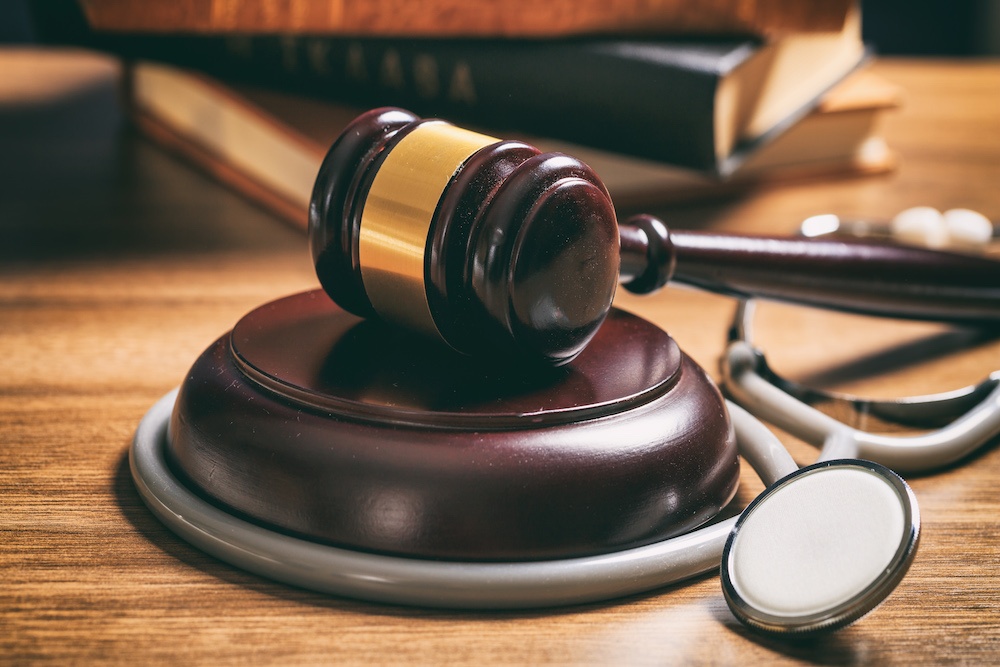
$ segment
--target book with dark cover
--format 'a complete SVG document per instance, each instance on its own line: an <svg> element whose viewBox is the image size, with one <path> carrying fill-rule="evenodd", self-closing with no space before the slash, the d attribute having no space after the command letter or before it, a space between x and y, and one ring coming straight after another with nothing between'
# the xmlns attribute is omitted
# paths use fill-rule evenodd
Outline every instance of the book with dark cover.
<svg viewBox="0 0 1000 667"><path fill-rule="evenodd" d="M219 37L91 34L92 45L124 55L166 61L202 70L229 81L260 84L363 106L398 105L418 113L506 131L540 135L725 176L733 172L754 148L808 113L826 92L865 58L856 16L842 32L795 35L767 42L752 38L728 39L433 40L346 39L302 36Z"/></svg>

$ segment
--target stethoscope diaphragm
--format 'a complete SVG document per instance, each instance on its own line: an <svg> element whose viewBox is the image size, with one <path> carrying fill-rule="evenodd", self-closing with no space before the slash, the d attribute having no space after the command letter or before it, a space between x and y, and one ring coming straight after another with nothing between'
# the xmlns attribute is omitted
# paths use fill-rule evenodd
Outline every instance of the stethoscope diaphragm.
<svg viewBox="0 0 1000 667"><path fill-rule="evenodd" d="M773 484L746 508L726 542L721 569L722 588L732 612L745 624L768 633L803 635L841 627L857 620L878 606L891 592L906 573L916 551L919 538L919 513L913 493L900 477L882 465L851 459L820 462L800 469Z"/></svg>

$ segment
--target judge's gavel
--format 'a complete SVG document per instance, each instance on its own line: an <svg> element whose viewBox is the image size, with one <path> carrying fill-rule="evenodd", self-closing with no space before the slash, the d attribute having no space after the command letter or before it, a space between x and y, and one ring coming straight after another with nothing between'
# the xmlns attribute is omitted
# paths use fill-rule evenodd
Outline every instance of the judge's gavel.
<svg viewBox="0 0 1000 667"><path fill-rule="evenodd" d="M309 217L310 246L321 286L339 306L360 316L380 318L424 332L465 353L530 357L556 365L568 362L583 350L609 312L617 283L636 293L648 293L672 280L739 297L763 297L875 315L976 324L1000 322L1000 263L989 259L893 245L833 240L758 237L671 230L648 214L633 217L619 227L609 194L596 174L581 161L560 153L544 153L522 142L499 140L436 120L424 120L402 109L384 108L365 113L349 125L327 154L315 183Z"/></svg>

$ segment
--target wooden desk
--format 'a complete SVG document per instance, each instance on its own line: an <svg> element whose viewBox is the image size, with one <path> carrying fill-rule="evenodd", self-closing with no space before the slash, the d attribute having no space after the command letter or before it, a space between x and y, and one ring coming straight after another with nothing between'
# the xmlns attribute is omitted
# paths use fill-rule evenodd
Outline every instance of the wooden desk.
<svg viewBox="0 0 1000 667"><path fill-rule="evenodd" d="M301 237L131 136L116 137L114 127L71 140L63 136L58 114L3 117L0 205L0 369L0 662L127 662L415 664L761 664L796 663L987 664L1000 660L1000 453L994 444L959 467L910 479L923 515L923 542L909 575L885 604L863 621L830 637L787 645L755 637L731 618L714 575L665 590L604 604L528 613L455 613L366 604L289 588L231 568L193 549L164 528L141 504L127 471L126 452L135 426L154 401L180 382L196 355L249 309L267 300L315 285ZM880 62L875 69L905 89L905 107L889 119L887 136L902 158L899 172L884 178L805 184L765 190L743 199L661 212L679 225L788 232L805 216L821 212L885 217L913 204L972 207L1000 221L1000 63ZM776 309L762 321L775 356L793 375L830 376L830 368L900 340L923 336L934 329L852 321L848 328L813 313ZM705 366L714 370L732 303L681 289L652 298L621 297L620 304L662 324ZM1000 365L1000 344L992 342L956 357L925 360L878 380L855 372L847 381L853 388L892 395L939 390L976 381ZM748 501L760 485L746 472L739 500ZM815 456L808 447L784 438L801 463Z"/></svg>

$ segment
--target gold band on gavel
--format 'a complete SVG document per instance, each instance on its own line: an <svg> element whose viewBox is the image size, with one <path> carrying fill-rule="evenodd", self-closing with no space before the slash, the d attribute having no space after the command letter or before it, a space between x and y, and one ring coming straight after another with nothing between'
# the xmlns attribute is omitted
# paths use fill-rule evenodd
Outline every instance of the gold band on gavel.
<svg viewBox="0 0 1000 667"><path fill-rule="evenodd" d="M443 122L437 121L422 124L401 139L386 157L374 179L363 208L359 233L359 260L364 289L373 307L382 319L418 329L436 337L441 337L431 313L426 292L424 271L425 253L430 226L439 201L450 179L468 158L481 148L496 143L497 139L459 128Z"/></svg>

